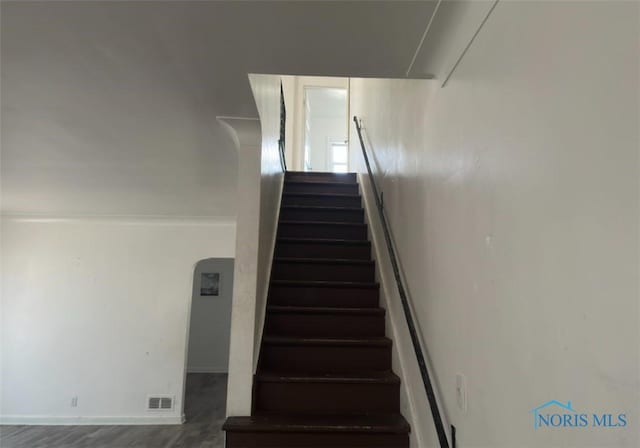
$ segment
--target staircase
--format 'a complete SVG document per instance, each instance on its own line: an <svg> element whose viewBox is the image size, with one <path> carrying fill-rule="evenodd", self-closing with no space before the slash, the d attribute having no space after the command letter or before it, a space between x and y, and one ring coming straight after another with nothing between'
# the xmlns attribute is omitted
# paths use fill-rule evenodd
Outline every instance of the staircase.
<svg viewBox="0 0 640 448"><path fill-rule="evenodd" d="M252 417L229 417L224 426L227 448L271 447L276 448L345 448L368 447L402 448L409 446L409 425L400 414L400 380L391 370L391 340L385 337L385 310L379 307L379 295L360 195L355 173L286 172L260 358L254 381Z"/></svg>

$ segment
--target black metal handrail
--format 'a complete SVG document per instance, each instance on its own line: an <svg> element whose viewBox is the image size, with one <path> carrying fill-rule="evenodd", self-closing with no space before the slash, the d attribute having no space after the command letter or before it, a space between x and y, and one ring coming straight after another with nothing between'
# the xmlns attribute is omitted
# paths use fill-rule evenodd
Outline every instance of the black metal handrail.
<svg viewBox="0 0 640 448"><path fill-rule="evenodd" d="M280 133L278 142L280 158L281 167L283 172L287 171L285 155L285 147L286 125L286 110L282 83L281 82L280 97Z"/></svg>
<svg viewBox="0 0 640 448"><path fill-rule="evenodd" d="M395 252L388 224L384 213L383 202L373 175L362 135L361 125L355 115L353 118L355 124L367 170L370 178L377 207L395 279L414 349L423 383L425 388L441 448L449 448L449 443L446 435L445 428L436 399L435 392L428 371L424 354L420 342L414 321L405 288L403 284L399 266Z"/></svg>

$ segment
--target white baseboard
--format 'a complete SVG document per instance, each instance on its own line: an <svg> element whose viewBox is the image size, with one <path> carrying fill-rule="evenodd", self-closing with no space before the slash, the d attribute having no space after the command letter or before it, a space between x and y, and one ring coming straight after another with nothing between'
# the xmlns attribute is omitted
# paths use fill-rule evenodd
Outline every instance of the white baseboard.
<svg viewBox="0 0 640 448"><path fill-rule="evenodd" d="M216 367L201 367L195 366L197 367L192 367L188 366L187 369L187 373L206 373L227 374L228 372L228 368Z"/></svg>
<svg viewBox="0 0 640 448"><path fill-rule="evenodd" d="M0 415L0 425L45 425L49 426L54 425L131 425L177 425L185 423L185 417L183 413L181 416L163 416L159 415L147 416L57 416L35 415Z"/></svg>

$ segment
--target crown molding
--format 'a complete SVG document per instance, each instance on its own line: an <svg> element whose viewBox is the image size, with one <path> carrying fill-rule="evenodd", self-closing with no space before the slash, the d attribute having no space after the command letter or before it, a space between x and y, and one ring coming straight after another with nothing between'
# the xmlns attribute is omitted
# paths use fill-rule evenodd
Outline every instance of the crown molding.
<svg viewBox="0 0 640 448"><path fill-rule="evenodd" d="M2 213L0 217L3 221L7 221L27 223L85 223L108 224L131 225L163 225L186 226L236 225L236 216L187 216L165 215L111 215L55 214L32 214Z"/></svg>

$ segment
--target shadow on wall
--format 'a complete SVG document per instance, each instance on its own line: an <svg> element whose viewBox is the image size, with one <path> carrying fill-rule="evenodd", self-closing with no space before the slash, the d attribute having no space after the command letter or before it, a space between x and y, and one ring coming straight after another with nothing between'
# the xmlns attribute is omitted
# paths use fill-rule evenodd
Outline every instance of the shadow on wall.
<svg viewBox="0 0 640 448"><path fill-rule="evenodd" d="M187 373L206 372L224 373L228 372L228 367L233 281L234 259L230 258L210 258L199 261L196 265L194 272L187 359Z"/></svg>

